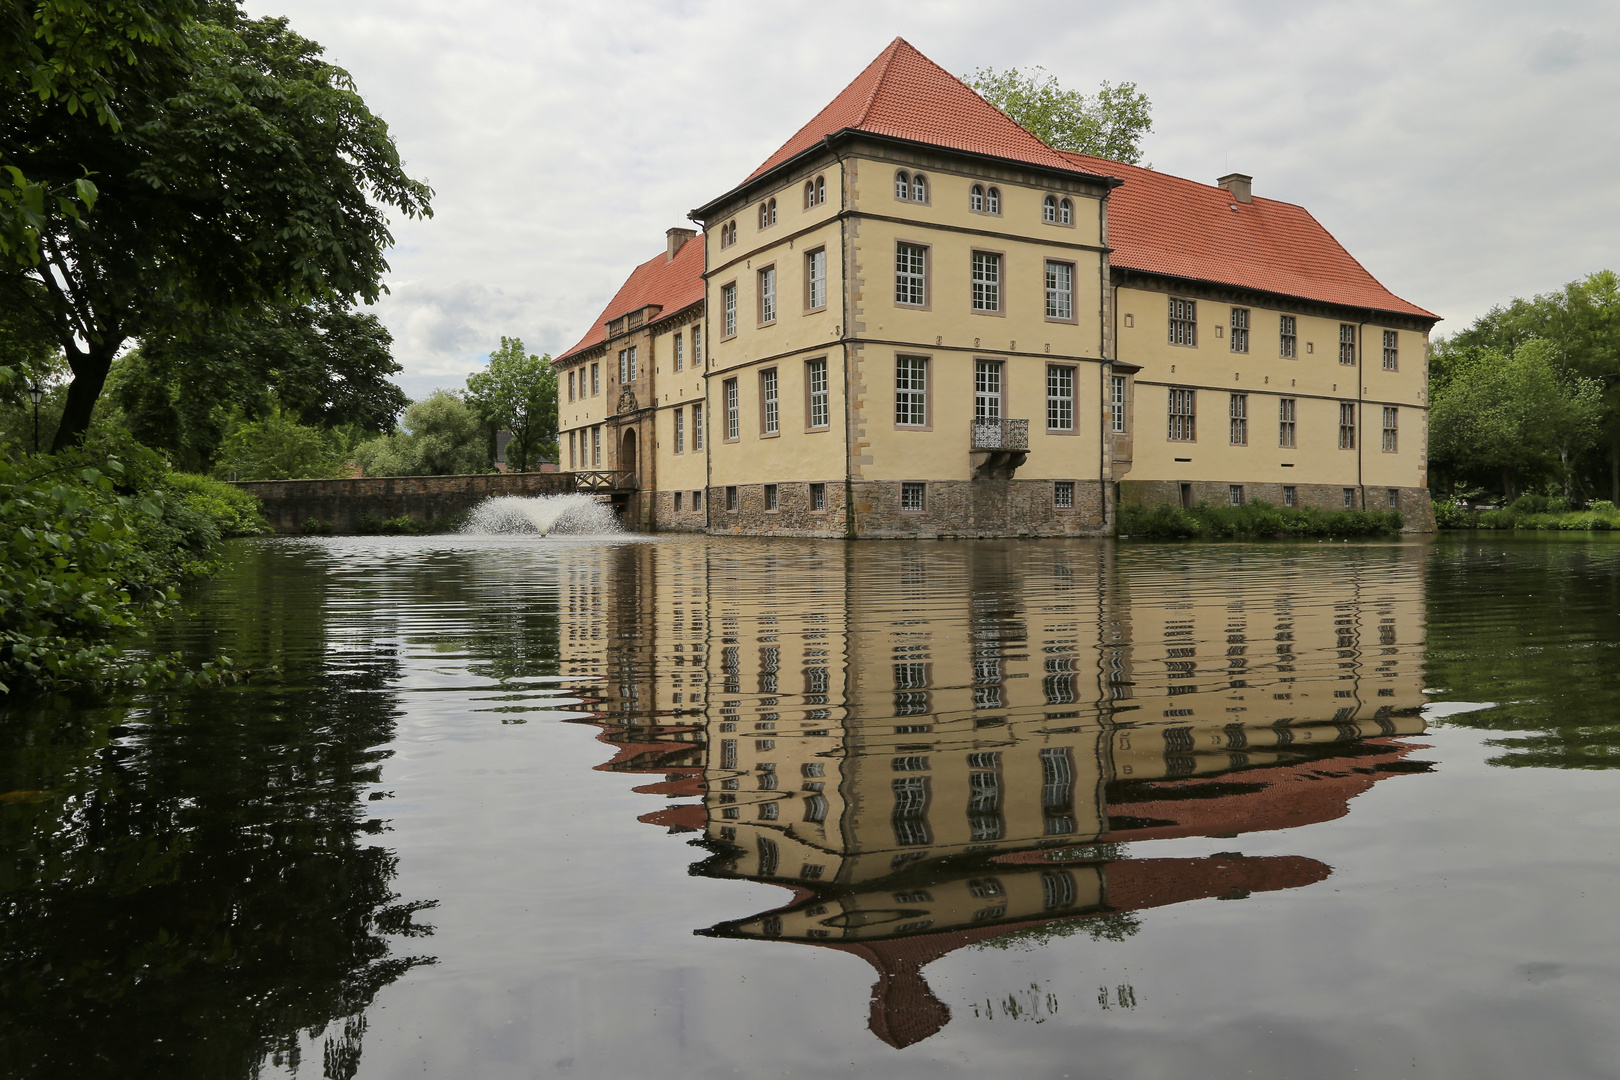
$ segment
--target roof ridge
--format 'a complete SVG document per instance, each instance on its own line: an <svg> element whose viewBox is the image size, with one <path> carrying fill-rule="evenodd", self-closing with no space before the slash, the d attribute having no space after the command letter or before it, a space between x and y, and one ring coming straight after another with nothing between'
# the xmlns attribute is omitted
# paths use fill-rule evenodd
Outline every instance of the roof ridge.
<svg viewBox="0 0 1620 1080"><path fill-rule="evenodd" d="M865 123L878 96L894 65L895 59L901 46L911 47L901 36L897 36L880 56L882 67L858 113L853 124L848 126L857 128Z"/></svg>

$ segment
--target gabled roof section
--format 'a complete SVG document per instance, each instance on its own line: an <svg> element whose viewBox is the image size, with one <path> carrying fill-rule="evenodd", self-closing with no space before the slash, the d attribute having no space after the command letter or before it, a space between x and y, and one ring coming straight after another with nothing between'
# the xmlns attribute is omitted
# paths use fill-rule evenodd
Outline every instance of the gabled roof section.
<svg viewBox="0 0 1620 1080"><path fill-rule="evenodd" d="M1027 163L1068 172L1096 175L1093 169L1070 161L994 107L964 83L897 37L855 80L746 179L745 184L820 143L825 137L847 129Z"/></svg>
<svg viewBox="0 0 1620 1080"><path fill-rule="evenodd" d="M1110 192L1108 203L1110 262L1118 267L1245 288L1325 303L1435 319L1439 317L1396 296L1375 279L1309 212L1299 205L1256 197L1249 203L1237 203L1225 189L1125 164L1068 152L1063 153L1077 167L1111 173L1125 182Z"/></svg>
<svg viewBox="0 0 1620 1080"><path fill-rule="evenodd" d="M606 338L606 324L621 315L653 305L662 307L659 318L667 317L704 300L705 236L700 234L682 244L673 259L669 259L666 251L636 267L580 341L555 359L554 363L559 364L581 351L604 342Z"/></svg>

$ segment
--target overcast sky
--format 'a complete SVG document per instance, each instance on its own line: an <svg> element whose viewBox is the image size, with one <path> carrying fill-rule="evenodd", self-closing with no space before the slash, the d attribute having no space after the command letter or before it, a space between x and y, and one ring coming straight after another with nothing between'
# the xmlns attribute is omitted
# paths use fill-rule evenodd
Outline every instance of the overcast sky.
<svg viewBox="0 0 1620 1080"><path fill-rule="evenodd" d="M1620 260L1620 4L1608 2L1192 2L797 0L793 3L645 2L584 4L537 0L246 0L252 15L283 15L354 75L370 107L390 124L410 172L436 189L432 220L397 223L388 296L380 305L410 395L461 384L506 334L553 355L574 343L633 266L662 250L664 229L687 224L686 212L735 185L826 103L898 34L951 72L1041 64L1067 87L1092 91L1101 80L1133 81L1152 99L1155 128L1145 143L1146 160L1159 170L1208 182L1230 170L1253 174L1256 194L1303 204L1392 291L1445 317L1439 332L1458 329L1498 301L1544 291Z"/></svg>

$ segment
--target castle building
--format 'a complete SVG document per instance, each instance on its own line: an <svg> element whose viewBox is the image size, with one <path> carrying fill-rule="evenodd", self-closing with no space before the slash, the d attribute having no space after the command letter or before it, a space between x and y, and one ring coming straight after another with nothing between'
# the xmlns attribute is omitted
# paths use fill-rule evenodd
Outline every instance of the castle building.
<svg viewBox="0 0 1620 1080"><path fill-rule="evenodd" d="M1401 510L1411 528L1432 529L1426 471L1427 335L1438 317L1388 292L1301 206L1252 196L1252 177L1233 173L1212 186L1048 147L899 38L828 105L740 184L691 212L703 233L670 229L665 253L637 268L580 342L557 358L563 464L619 498L631 523L645 529L798 536L1064 536L1112 532L1118 504L1271 502L1277 505Z"/></svg>

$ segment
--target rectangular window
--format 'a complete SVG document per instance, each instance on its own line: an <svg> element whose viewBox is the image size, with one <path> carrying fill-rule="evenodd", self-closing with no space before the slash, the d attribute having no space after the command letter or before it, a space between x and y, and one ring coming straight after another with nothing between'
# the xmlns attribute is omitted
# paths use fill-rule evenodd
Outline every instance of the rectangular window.
<svg viewBox="0 0 1620 1080"><path fill-rule="evenodd" d="M703 450L704 438L703 404L693 404L692 409L692 450L699 451Z"/></svg>
<svg viewBox="0 0 1620 1080"><path fill-rule="evenodd" d="M1236 353L1247 353L1249 349L1249 328L1250 312L1248 308L1231 308L1229 335L1230 351Z"/></svg>
<svg viewBox="0 0 1620 1080"><path fill-rule="evenodd" d="M1282 397L1279 401L1279 447L1291 448L1296 446L1296 399Z"/></svg>
<svg viewBox="0 0 1620 1080"><path fill-rule="evenodd" d="M808 428L826 428L830 422L830 408L826 359L818 358L806 362L806 383L808 399Z"/></svg>
<svg viewBox="0 0 1620 1080"><path fill-rule="evenodd" d="M673 493L673 509L675 513L680 513L683 508L683 492L677 491Z"/></svg>
<svg viewBox="0 0 1620 1080"><path fill-rule="evenodd" d="M1196 301L1171 297L1169 301L1169 343L1175 345L1196 346Z"/></svg>
<svg viewBox="0 0 1620 1080"><path fill-rule="evenodd" d="M638 377L637 347L631 346L628 351L628 360L630 381L636 381Z"/></svg>
<svg viewBox="0 0 1620 1080"><path fill-rule="evenodd" d="M738 510L738 487L734 486L727 486L725 490L726 508L729 512Z"/></svg>
<svg viewBox="0 0 1620 1080"><path fill-rule="evenodd" d="M1283 506L1289 508L1293 508L1297 506L1297 489L1293 486L1283 486Z"/></svg>
<svg viewBox="0 0 1620 1080"><path fill-rule="evenodd" d="M684 354L684 336L678 332L673 337L673 370L677 372L683 370Z"/></svg>
<svg viewBox="0 0 1620 1080"><path fill-rule="evenodd" d="M723 387L725 410L725 438L729 441L736 441L740 436L740 422L738 380L733 378L725 380Z"/></svg>
<svg viewBox="0 0 1620 1080"><path fill-rule="evenodd" d="M737 331L737 301L735 284L728 284L722 287L723 336L728 338L735 335Z"/></svg>
<svg viewBox="0 0 1620 1080"><path fill-rule="evenodd" d="M903 482L901 486L901 511L924 511L926 504L926 485L922 482Z"/></svg>
<svg viewBox="0 0 1620 1080"><path fill-rule="evenodd" d="M591 380L591 392L592 396L600 394L600 363L592 363L590 368Z"/></svg>
<svg viewBox="0 0 1620 1080"><path fill-rule="evenodd" d="M1355 488L1346 487L1342 489L1343 497L1343 506L1347 509L1353 509L1355 504Z"/></svg>
<svg viewBox="0 0 1620 1080"><path fill-rule="evenodd" d="M806 254L806 309L813 310L824 307L827 303L826 288L826 249L819 249Z"/></svg>
<svg viewBox="0 0 1620 1080"><path fill-rule="evenodd" d="M1231 394L1229 409L1230 431L1230 444L1241 446L1248 444L1247 433L1247 394Z"/></svg>
<svg viewBox="0 0 1620 1080"><path fill-rule="evenodd" d="M1056 481L1054 485L1054 507L1060 509L1072 509L1074 505L1075 483L1071 481Z"/></svg>
<svg viewBox="0 0 1620 1080"><path fill-rule="evenodd" d="M684 452L685 434L685 409L678 408L673 412L674 430L674 452L679 454Z"/></svg>
<svg viewBox="0 0 1620 1080"><path fill-rule="evenodd" d="M1075 431L1074 392L1074 367L1047 365L1047 427L1049 431Z"/></svg>
<svg viewBox="0 0 1620 1080"><path fill-rule="evenodd" d="M1074 269L1072 264L1052 261L1046 261L1046 293L1047 317L1053 319L1070 320L1074 318L1073 297L1073 277Z"/></svg>
<svg viewBox="0 0 1620 1080"><path fill-rule="evenodd" d="M1398 371L1398 344L1399 336L1398 331L1390 330L1383 330L1383 369L1387 371Z"/></svg>
<svg viewBox="0 0 1620 1080"><path fill-rule="evenodd" d="M577 467L577 459L576 450L578 433L574 431L569 431L569 466L572 469Z"/></svg>
<svg viewBox="0 0 1620 1080"><path fill-rule="evenodd" d="M1229 485L1229 501L1231 506L1242 506L1244 503L1244 489L1242 485Z"/></svg>
<svg viewBox="0 0 1620 1080"><path fill-rule="evenodd" d="M1284 315L1280 317L1280 326L1279 355L1283 358L1294 358L1297 354L1296 317Z"/></svg>
<svg viewBox="0 0 1620 1080"><path fill-rule="evenodd" d="M999 420L1002 416L1003 378L1003 362L992 360L976 360L975 365L975 420Z"/></svg>
<svg viewBox="0 0 1620 1080"><path fill-rule="evenodd" d="M576 373L571 370L568 375L568 400L572 403L575 399L575 393Z"/></svg>
<svg viewBox="0 0 1620 1080"><path fill-rule="evenodd" d="M1168 433L1167 438L1171 441L1196 441L1196 391L1191 389L1171 388L1168 395Z"/></svg>
<svg viewBox="0 0 1620 1080"><path fill-rule="evenodd" d="M1340 324L1339 331L1339 362L1344 365L1352 365L1356 363L1356 345L1355 341L1356 329L1355 324Z"/></svg>
<svg viewBox="0 0 1620 1080"><path fill-rule="evenodd" d="M776 276L774 267L768 267L758 272L759 321L762 325L774 322L776 318Z"/></svg>
<svg viewBox="0 0 1620 1080"><path fill-rule="evenodd" d="M809 487L811 511L824 511L826 507L826 485L822 483L811 483Z"/></svg>
<svg viewBox="0 0 1620 1080"><path fill-rule="evenodd" d="M1398 408L1394 407L1383 407L1382 450L1387 453L1398 453Z"/></svg>
<svg viewBox="0 0 1620 1080"><path fill-rule="evenodd" d="M1122 434L1126 432L1126 378L1122 376L1111 376L1110 395L1110 424L1112 432Z"/></svg>
<svg viewBox="0 0 1620 1080"><path fill-rule="evenodd" d="M972 308L977 311L998 312L1001 308L1000 280L1001 276L1001 258L999 254L975 251L972 255Z"/></svg>
<svg viewBox="0 0 1620 1080"><path fill-rule="evenodd" d="M694 326L692 333L692 363L696 366L701 366L703 363L702 340L702 328L699 326Z"/></svg>
<svg viewBox="0 0 1620 1080"><path fill-rule="evenodd" d="M765 510L770 511L774 511L778 510L778 485L774 484L763 484L764 494Z"/></svg>
<svg viewBox="0 0 1620 1080"><path fill-rule="evenodd" d="M760 371L761 429L762 434L773 435L779 433L778 392L778 374L775 368Z"/></svg>
<svg viewBox="0 0 1620 1080"><path fill-rule="evenodd" d="M1352 403L1341 403L1339 409L1339 448L1353 450L1356 445L1356 406Z"/></svg>
<svg viewBox="0 0 1620 1080"><path fill-rule="evenodd" d="M600 468L602 464L602 429L599 424L592 429L592 455L594 467Z"/></svg>
<svg viewBox="0 0 1620 1080"><path fill-rule="evenodd" d="M898 356L896 360L896 424L902 426L922 427L927 425L927 380L928 362L927 358Z"/></svg>
<svg viewBox="0 0 1620 1080"><path fill-rule="evenodd" d="M896 303L912 306L924 306L926 302L926 261L927 249L923 246L901 242L896 245L896 276L895 295Z"/></svg>

